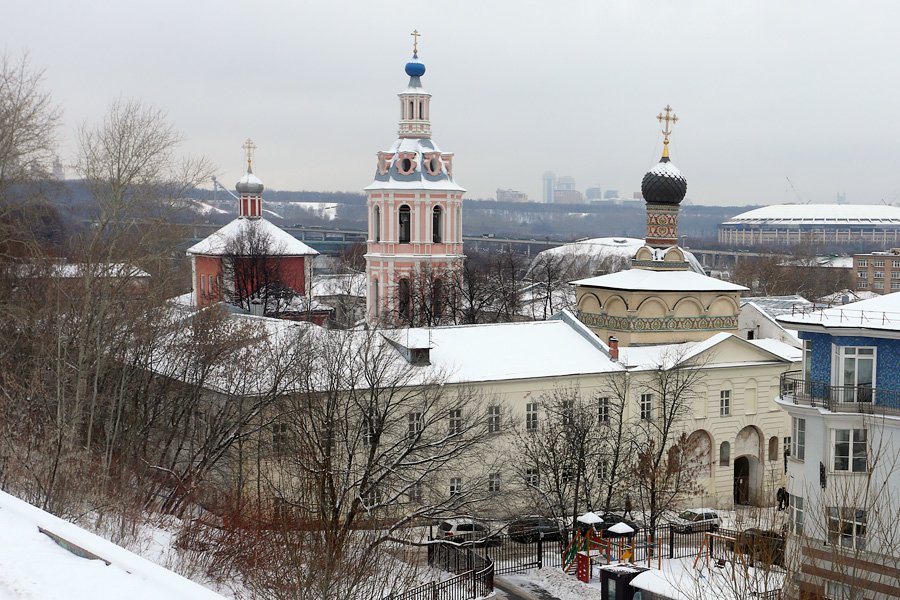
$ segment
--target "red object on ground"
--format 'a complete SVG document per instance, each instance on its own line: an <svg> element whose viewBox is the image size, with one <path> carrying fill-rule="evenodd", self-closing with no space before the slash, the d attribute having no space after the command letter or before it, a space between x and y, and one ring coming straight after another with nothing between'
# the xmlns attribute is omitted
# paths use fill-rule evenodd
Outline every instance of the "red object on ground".
<svg viewBox="0 0 900 600"><path fill-rule="evenodd" d="M585 552L578 552L576 559L576 574L578 579L585 583L589 583L591 576L591 564L589 555Z"/></svg>

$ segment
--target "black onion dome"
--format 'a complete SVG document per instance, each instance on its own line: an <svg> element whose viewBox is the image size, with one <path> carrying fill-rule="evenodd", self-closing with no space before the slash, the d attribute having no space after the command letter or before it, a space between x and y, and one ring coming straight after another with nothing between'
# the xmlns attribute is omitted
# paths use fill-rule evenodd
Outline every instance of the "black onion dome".
<svg viewBox="0 0 900 600"><path fill-rule="evenodd" d="M678 205L684 199L687 189L687 183L679 169L672 164L667 156L663 156L659 163L644 176L641 185L641 190L646 203Z"/></svg>

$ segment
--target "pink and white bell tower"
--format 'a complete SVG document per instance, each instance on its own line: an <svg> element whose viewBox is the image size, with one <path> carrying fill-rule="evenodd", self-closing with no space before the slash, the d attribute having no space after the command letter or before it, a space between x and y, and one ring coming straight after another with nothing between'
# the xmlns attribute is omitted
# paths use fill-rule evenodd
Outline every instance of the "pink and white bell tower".
<svg viewBox="0 0 900 600"><path fill-rule="evenodd" d="M374 181L366 188L369 226L366 258L368 286L367 301L367 318L371 324L436 324L444 322L448 292L452 278L462 268L464 260L462 233L462 196L466 191L453 180L453 154L441 151L431 138L430 111L430 94L422 87L421 80L426 68L417 57L417 32L412 32L415 39L413 57L405 66L405 72L410 78L408 87L399 94L401 113L398 138L389 150L377 152L378 163Z"/></svg>

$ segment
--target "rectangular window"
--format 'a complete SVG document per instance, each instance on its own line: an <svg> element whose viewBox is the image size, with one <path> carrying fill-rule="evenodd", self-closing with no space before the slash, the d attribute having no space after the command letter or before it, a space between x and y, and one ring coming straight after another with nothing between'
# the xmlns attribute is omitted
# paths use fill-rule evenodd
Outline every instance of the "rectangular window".
<svg viewBox="0 0 900 600"><path fill-rule="evenodd" d="M804 511L804 498L802 497L791 495L790 498L790 502L792 509L792 516L793 532L797 535L803 535Z"/></svg>
<svg viewBox="0 0 900 600"><path fill-rule="evenodd" d="M729 416L731 412L731 390L721 390L720 393L720 416Z"/></svg>
<svg viewBox="0 0 900 600"><path fill-rule="evenodd" d="M834 581L828 580L825 583L825 600L853 600L852 591L849 585Z"/></svg>
<svg viewBox="0 0 900 600"><path fill-rule="evenodd" d="M526 431L537 431L538 427L538 409L539 405L536 403L528 403L526 407Z"/></svg>
<svg viewBox="0 0 900 600"><path fill-rule="evenodd" d="M858 274L858 278L861 279L867 279L868 274L867 271L859 271Z"/></svg>
<svg viewBox="0 0 900 600"><path fill-rule="evenodd" d="M868 265L868 260L866 259L860 259L858 262L858 266L861 267L867 267Z"/></svg>
<svg viewBox="0 0 900 600"><path fill-rule="evenodd" d="M449 435L460 435L462 432L462 413L461 409L449 410Z"/></svg>
<svg viewBox="0 0 900 600"><path fill-rule="evenodd" d="M866 429L833 429L832 434L833 460L833 472L867 472L867 442Z"/></svg>
<svg viewBox="0 0 900 600"><path fill-rule="evenodd" d="M488 407L488 421L487 425L488 433L499 433L501 425L501 407L498 405L492 405Z"/></svg>
<svg viewBox="0 0 900 600"><path fill-rule="evenodd" d="M873 262L873 266L876 267L884 267L886 262L882 259L875 259Z"/></svg>
<svg viewBox="0 0 900 600"><path fill-rule="evenodd" d="M873 283L873 289L884 289L884 283L881 281L877 281Z"/></svg>
<svg viewBox="0 0 900 600"><path fill-rule="evenodd" d="M562 421L563 425L572 425L574 418L574 400L563 400L562 403Z"/></svg>
<svg viewBox="0 0 900 600"><path fill-rule="evenodd" d="M900 289L900 282L891 282L891 289L894 290Z"/></svg>
<svg viewBox="0 0 900 600"><path fill-rule="evenodd" d="M420 436L423 430L423 414L420 412L410 412L408 415L408 439L413 440Z"/></svg>
<svg viewBox="0 0 900 600"><path fill-rule="evenodd" d="M812 353L813 349L811 340L803 340L802 366L803 370L804 380L808 390L811 381L812 361Z"/></svg>
<svg viewBox="0 0 900 600"><path fill-rule="evenodd" d="M561 482L564 484L569 484L574 482L575 478L575 469L569 466L565 466L562 470L561 477Z"/></svg>
<svg viewBox="0 0 900 600"><path fill-rule="evenodd" d="M492 493L496 493L500 492L501 484L501 479L499 473L490 473L488 480L488 492Z"/></svg>
<svg viewBox="0 0 900 600"><path fill-rule="evenodd" d="M896 269L900 269L900 260L893 260L892 263L892 268Z"/></svg>
<svg viewBox="0 0 900 600"><path fill-rule="evenodd" d="M527 486L536 488L539 487L540 481L539 470L536 468L527 468L525 474L525 482Z"/></svg>
<svg viewBox="0 0 900 600"><path fill-rule="evenodd" d="M417 503L422 503L424 496L424 487L422 482L414 482L410 487L407 493L410 502Z"/></svg>
<svg viewBox="0 0 900 600"><path fill-rule="evenodd" d="M647 393L645 394L641 394L640 399L640 420L650 420L652 417L652 394Z"/></svg>
<svg viewBox="0 0 900 600"><path fill-rule="evenodd" d="M838 363L833 370L834 383L842 387L835 393L839 402L872 402L872 388L875 380L876 352L875 347L858 347L846 346L838 348Z"/></svg>
<svg viewBox="0 0 900 600"><path fill-rule="evenodd" d="M892 272L891 273L891 279L900 279L900 271L894 271Z"/></svg>
<svg viewBox="0 0 900 600"><path fill-rule="evenodd" d="M288 452L289 438L289 427L287 423L276 423L272 425L272 442L273 454L277 456L283 456Z"/></svg>
<svg viewBox="0 0 900 600"><path fill-rule="evenodd" d="M366 445L371 445L375 440L377 436L377 424L374 415L365 415L363 424L364 428L363 438Z"/></svg>
<svg viewBox="0 0 900 600"><path fill-rule="evenodd" d="M857 289L866 289L868 288L868 284L865 282L859 282L857 285Z"/></svg>
<svg viewBox="0 0 900 600"><path fill-rule="evenodd" d="M837 546L858 550L865 550L866 544L866 526L867 516L865 510L851 507L827 507L828 537L830 543Z"/></svg>
<svg viewBox="0 0 900 600"><path fill-rule="evenodd" d="M882 271L875 271L874 274L874 278L877 279L884 279L884 272Z"/></svg>
<svg viewBox="0 0 900 600"><path fill-rule="evenodd" d="M598 419L598 423L602 424L609 422L609 411L610 407L609 405L610 401L610 397L600 397L599 400Z"/></svg>
<svg viewBox="0 0 900 600"><path fill-rule="evenodd" d="M449 493L450 497L458 495L462 492L462 479L459 477L451 477L449 484Z"/></svg>
<svg viewBox="0 0 900 600"><path fill-rule="evenodd" d="M792 419L792 442L793 440L791 455L794 458L801 461L805 460L805 419L794 417Z"/></svg>

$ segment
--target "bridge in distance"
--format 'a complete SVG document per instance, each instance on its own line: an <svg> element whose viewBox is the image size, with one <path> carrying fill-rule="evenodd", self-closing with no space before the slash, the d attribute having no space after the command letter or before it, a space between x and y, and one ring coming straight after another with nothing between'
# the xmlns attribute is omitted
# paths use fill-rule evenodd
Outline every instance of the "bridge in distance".
<svg viewBox="0 0 900 600"><path fill-rule="evenodd" d="M287 232L323 254L338 255L343 249L355 244L366 243L367 231L335 228L313 227L281 227ZM572 242L571 240L502 238L489 235L473 236L462 236L466 247L475 250L498 250L506 246L524 254L530 256L544 250ZM780 256L780 254L732 250L706 250L694 248L686 248L694 254L704 267L710 269L731 267L741 258ZM197 224L189 226L193 229L191 243L201 240L222 226L214 224Z"/></svg>

